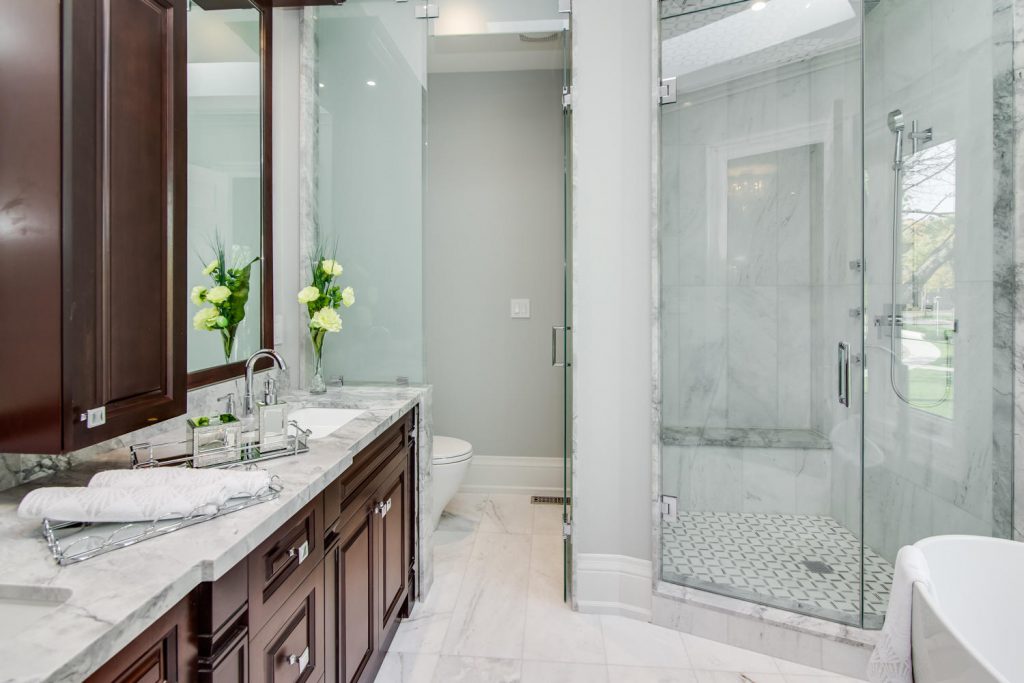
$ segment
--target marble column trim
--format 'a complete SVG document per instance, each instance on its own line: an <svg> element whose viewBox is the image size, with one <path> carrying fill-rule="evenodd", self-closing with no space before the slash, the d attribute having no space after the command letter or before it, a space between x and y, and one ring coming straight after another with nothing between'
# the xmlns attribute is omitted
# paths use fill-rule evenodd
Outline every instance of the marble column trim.
<svg viewBox="0 0 1024 683"><path fill-rule="evenodd" d="M319 141L319 108L317 24L318 10L314 7L304 7L300 18L299 39L299 92L298 151L299 264L300 284L306 285L307 258L319 235L319 165L318 161ZM306 385L312 363L312 349L303 336L299 354L302 361L296 375L297 388Z"/></svg>

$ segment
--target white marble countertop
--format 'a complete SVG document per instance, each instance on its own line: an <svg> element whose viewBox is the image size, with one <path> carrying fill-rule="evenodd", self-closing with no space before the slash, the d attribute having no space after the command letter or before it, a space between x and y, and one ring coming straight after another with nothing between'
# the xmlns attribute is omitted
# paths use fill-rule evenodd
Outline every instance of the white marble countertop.
<svg viewBox="0 0 1024 683"><path fill-rule="evenodd" d="M355 454L430 393L427 387L357 386L331 389L323 396L296 393L282 397L295 407L316 406L366 409L365 413L328 437L310 442L310 452L265 463L266 469L280 478L283 489L278 499L67 567L57 566L42 537L39 522L17 518L16 505L29 489L45 485L82 485L95 470L128 467L126 450L115 451L47 478L0 493L0 584L71 590L71 597L52 613L26 626L13 637L0 641L0 682L81 681L202 582L219 578L349 467Z"/></svg>

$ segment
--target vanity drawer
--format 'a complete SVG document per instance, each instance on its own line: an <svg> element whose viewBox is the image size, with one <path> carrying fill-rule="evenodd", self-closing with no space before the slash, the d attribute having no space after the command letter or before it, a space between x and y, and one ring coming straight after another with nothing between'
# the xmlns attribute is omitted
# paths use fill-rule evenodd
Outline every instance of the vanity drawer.
<svg viewBox="0 0 1024 683"><path fill-rule="evenodd" d="M322 497L318 496L251 553L248 558L249 616L250 629L254 632L259 632L270 616L278 610L288 597L311 572L323 556L323 518Z"/></svg>
<svg viewBox="0 0 1024 683"><path fill-rule="evenodd" d="M318 563L314 569L266 624L262 631L250 641L249 677L250 683L293 683L318 681L324 673L324 626L323 563Z"/></svg>
<svg viewBox="0 0 1024 683"><path fill-rule="evenodd" d="M412 442L415 423L414 411L410 410L356 456L351 466L325 491L325 498L332 507L327 508L326 515L332 522L339 519L340 513L352 504L350 498L355 494L383 467ZM341 519L339 524L344 524L345 520Z"/></svg>

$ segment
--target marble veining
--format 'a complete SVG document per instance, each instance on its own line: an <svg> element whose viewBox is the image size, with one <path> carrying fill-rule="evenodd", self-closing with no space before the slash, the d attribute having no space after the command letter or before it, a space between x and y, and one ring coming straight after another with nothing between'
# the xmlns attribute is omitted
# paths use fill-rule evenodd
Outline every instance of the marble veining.
<svg viewBox="0 0 1024 683"><path fill-rule="evenodd" d="M311 442L308 454L267 462L264 466L284 484L279 499L67 567L59 567L50 556L37 522L16 517L17 503L27 490L43 485L75 485L99 469L128 466L128 454L122 448L91 459L49 477L0 493L0 545L3 555L3 581L9 584L69 589L73 595L42 623L29 624L15 639L0 643L4 683L83 680L201 582L217 579L255 548L351 465L354 455L415 406L419 405L419 518L430 519L431 428L429 387L360 386L329 389L321 398L302 393L285 393L282 398L295 406L359 408L366 412L330 436ZM428 592L433 578L432 525L420 524L417 542L418 574L421 596Z"/></svg>

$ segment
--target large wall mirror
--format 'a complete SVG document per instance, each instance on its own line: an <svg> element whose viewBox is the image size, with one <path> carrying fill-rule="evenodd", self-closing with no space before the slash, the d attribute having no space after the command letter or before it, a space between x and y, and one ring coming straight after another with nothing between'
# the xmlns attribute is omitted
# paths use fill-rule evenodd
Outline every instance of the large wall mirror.
<svg viewBox="0 0 1024 683"><path fill-rule="evenodd" d="M270 151L270 42L272 14L267 3L254 0L190 0L188 18L188 278L189 318L187 353L190 389L242 375L245 361L255 350L273 346Z"/></svg>

